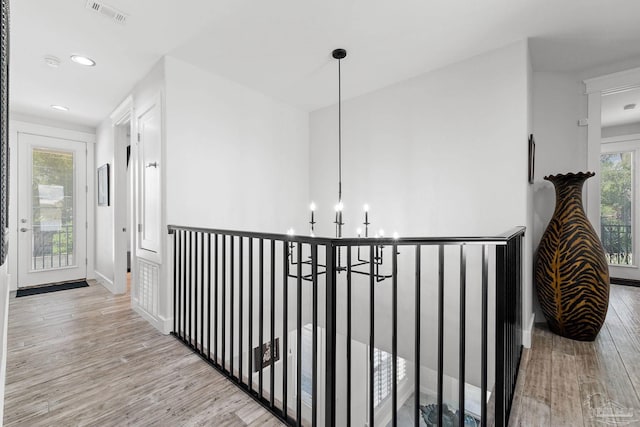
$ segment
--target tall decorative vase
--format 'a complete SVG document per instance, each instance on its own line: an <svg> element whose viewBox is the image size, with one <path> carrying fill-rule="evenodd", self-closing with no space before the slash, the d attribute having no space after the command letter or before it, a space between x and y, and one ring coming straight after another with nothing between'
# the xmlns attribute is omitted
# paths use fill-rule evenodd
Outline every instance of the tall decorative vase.
<svg viewBox="0 0 640 427"><path fill-rule="evenodd" d="M595 231L586 216L582 203L582 189L584 182L595 174L591 172L581 172L547 176L543 178L553 183L556 191L556 204L554 213L539 245L535 271L537 295L542 309L551 331L561 336L580 341L593 341L602 327L607 313L609 296L609 277L608 266L603 247Z"/></svg>

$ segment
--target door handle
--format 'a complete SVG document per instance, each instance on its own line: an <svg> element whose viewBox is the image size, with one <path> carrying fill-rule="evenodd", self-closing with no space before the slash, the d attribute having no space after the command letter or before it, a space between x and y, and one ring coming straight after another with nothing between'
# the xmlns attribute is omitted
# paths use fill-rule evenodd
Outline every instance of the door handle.
<svg viewBox="0 0 640 427"><path fill-rule="evenodd" d="M26 232L30 230L31 229L23 227L21 228L20 229L21 232Z"/></svg>

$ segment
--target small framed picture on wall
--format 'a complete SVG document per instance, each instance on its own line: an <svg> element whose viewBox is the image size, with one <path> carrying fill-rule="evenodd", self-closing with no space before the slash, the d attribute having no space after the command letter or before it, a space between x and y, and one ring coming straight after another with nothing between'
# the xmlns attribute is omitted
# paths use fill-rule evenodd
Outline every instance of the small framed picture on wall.
<svg viewBox="0 0 640 427"><path fill-rule="evenodd" d="M99 206L110 206L109 191L109 163L99 166L97 175L98 189L97 193L98 203Z"/></svg>
<svg viewBox="0 0 640 427"><path fill-rule="evenodd" d="M528 142L528 181L531 185L534 181L535 165L535 142L533 134L530 134Z"/></svg>

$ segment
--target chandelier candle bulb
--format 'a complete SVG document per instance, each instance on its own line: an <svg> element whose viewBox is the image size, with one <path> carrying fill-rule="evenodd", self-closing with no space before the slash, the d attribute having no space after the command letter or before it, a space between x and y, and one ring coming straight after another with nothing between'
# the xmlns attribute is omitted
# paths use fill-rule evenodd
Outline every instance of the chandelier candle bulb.
<svg viewBox="0 0 640 427"><path fill-rule="evenodd" d="M311 235L313 238L314 232L314 228L315 222L314 215L316 208L316 206L314 202L311 202L310 206L311 214L311 218L310 222L311 228Z"/></svg>

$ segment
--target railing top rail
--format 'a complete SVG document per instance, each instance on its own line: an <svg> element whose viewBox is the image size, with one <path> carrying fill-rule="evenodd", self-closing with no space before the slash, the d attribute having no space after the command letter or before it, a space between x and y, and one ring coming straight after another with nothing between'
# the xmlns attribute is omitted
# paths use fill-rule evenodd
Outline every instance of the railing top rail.
<svg viewBox="0 0 640 427"><path fill-rule="evenodd" d="M168 230L169 234L173 234L177 230L215 234L257 238L313 244L341 246L395 245L409 245L422 244L426 245L447 244L455 245L468 244L485 244L504 245L510 240L525 233L526 227L522 226L515 227L497 236L445 237L403 237L395 238L391 237L377 238L373 237L363 238L333 238L258 232L207 228L172 225L168 225Z"/></svg>

